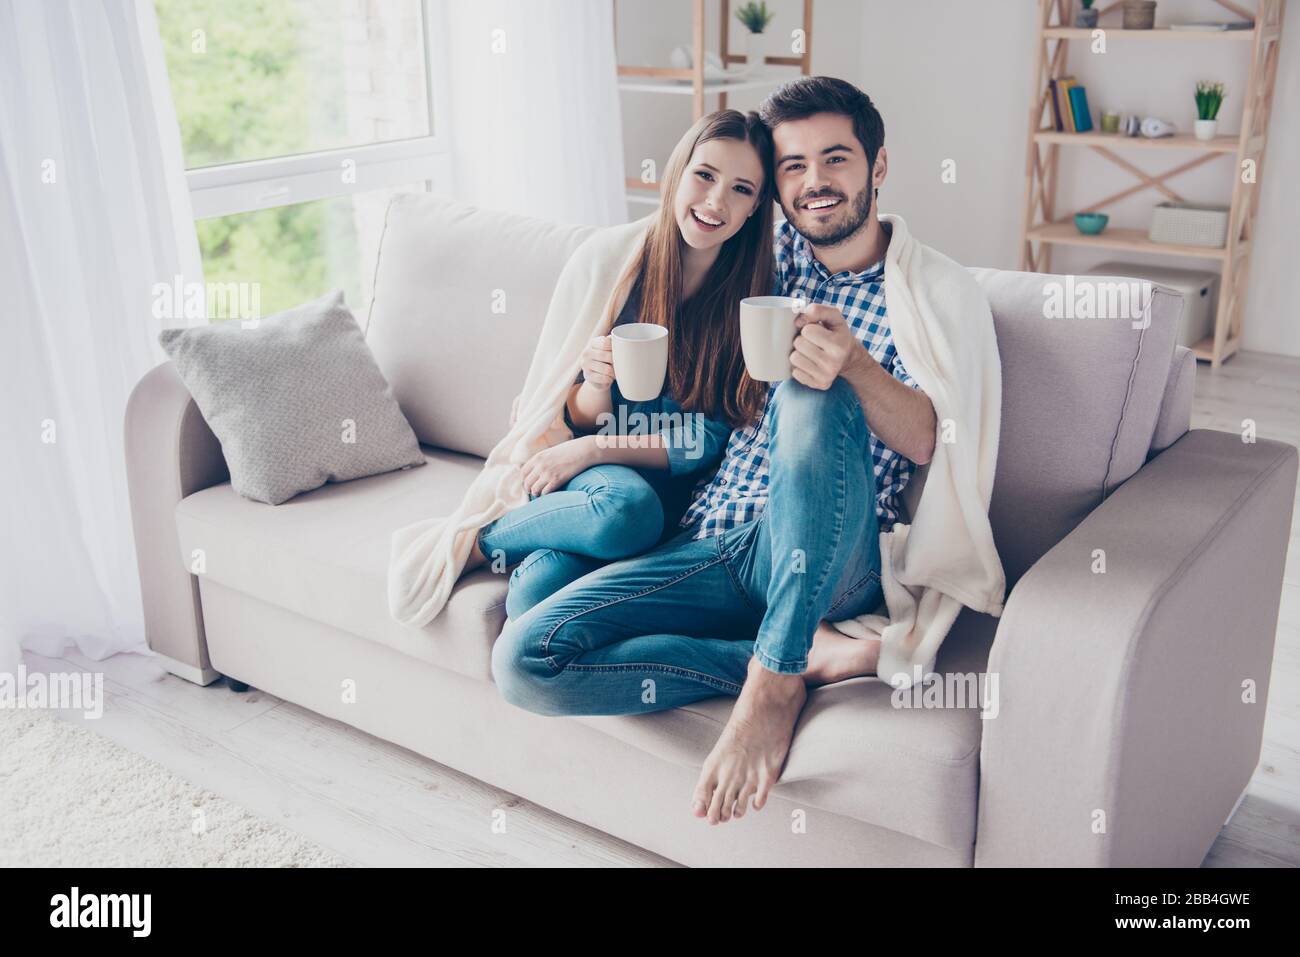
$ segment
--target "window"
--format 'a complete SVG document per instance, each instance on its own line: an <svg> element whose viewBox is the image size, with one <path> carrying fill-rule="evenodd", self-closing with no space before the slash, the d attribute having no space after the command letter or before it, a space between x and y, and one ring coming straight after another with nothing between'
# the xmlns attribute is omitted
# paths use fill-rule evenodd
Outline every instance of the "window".
<svg viewBox="0 0 1300 957"><path fill-rule="evenodd" d="M438 129L440 84L431 83L437 54L431 20L437 11L435 0L154 0L179 126L206 281L256 284L260 315L270 314L342 286L353 312L364 321L386 202L398 191L422 191L442 177L447 158Z"/></svg>

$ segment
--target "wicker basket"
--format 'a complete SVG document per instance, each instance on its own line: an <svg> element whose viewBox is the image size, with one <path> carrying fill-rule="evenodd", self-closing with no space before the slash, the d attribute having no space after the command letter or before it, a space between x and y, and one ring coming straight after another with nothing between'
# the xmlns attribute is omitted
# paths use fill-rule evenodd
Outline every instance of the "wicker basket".
<svg viewBox="0 0 1300 957"><path fill-rule="evenodd" d="M1155 0L1124 0L1122 10L1123 16L1122 27L1127 30L1144 30L1153 29L1156 4Z"/></svg>
<svg viewBox="0 0 1300 957"><path fill-rule="evenodd" d="M1153 241L1174 244L1223 248L1226 242L1229 217L1229 207L1171 203L1161 203L1155 207L1148 237Z"/></svg>

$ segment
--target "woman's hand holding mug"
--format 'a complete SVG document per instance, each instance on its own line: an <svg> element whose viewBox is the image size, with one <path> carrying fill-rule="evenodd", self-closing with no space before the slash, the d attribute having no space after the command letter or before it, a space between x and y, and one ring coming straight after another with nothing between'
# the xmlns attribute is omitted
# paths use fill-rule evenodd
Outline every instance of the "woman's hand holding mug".
<svg viewBox="0 0 1300 957"><path fill-rule="evenodd" d="M612 341L610 336L601 336L592 339L581 355L581 368L586 382L598 390L609 390L614 380Z"/></svg>

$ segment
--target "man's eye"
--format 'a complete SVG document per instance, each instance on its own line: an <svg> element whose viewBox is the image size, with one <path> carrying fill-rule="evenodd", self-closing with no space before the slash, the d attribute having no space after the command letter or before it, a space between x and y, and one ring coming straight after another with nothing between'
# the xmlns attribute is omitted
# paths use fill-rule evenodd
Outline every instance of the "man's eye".
<svg viewBox="0 0 1300 957"><path fill-rule="evenodd" d="M828 163L839 163L844 161L844 157L835 156L828 159Z"/></svg>

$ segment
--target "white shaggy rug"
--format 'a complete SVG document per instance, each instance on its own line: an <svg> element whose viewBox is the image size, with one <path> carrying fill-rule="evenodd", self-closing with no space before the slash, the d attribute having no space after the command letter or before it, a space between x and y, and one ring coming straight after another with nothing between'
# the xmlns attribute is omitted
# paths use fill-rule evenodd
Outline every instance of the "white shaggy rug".
<svg viewBox="0 0 1300 957"><path fill-rule="evenodd" d="M48 711L0 708L0 866L183 867L344 867L348 864L305 838L258 817L214 793L192 785L162 767L81 726L60 719Z"/></svg>

